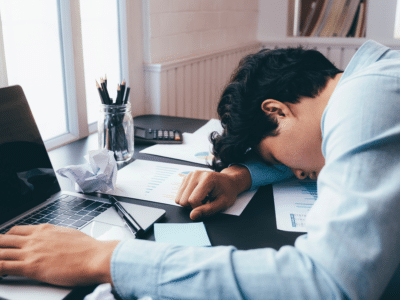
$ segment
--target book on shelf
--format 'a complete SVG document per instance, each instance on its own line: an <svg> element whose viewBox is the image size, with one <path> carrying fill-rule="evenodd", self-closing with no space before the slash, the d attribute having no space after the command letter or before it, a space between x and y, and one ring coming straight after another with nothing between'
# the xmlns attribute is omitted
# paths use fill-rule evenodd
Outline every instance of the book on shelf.
<svg viewBox="0 0 400 300"><path fill-rule="evenodd" d="M328 0L332 2L330 9L327 13L327 18L324 25L321 29L318 36L323 37L332 37L334 36L335 28L340 26L339 19L344 8L345 4L347 0Z"/></svg>
<svg viewBox="0 0 400 300"><path fill-rule="evenodd" d="M343 7L341 11L338 11L336 21L331 36L335 37L339 37L345 25L345 20L348 15L348 13L349 7L352 2L351 0L345 0L343 3L342 1Z"/></svg>
<svg viewBox="0 0 400 300"><path fill-rule="evenodd" d="M354 36L357 37L362 37L364 36L365 28L365 4L361 1L359 5L359 14L358 18L357 23L355 34Z"/></svg>
<svg viewBox="0 0 400 300"><path fill-rule="evenodd" d="M314 28L323 7L324 1L322 0L311 0L313 1L307 0L303 0L302 3L301 7L300 24L300 36L310 36L311 33L313 28Z"/></svg>
<svg viewBox="0 0 400 300"><path fill-rule="evenodd" d="M346 37L346 36L349 31L358 9L359 3L361 1L352 1L348 0L347 10L345 15L343 19L343 25L340 31L337 36L340 37Z"/></svg>
<svg viewBox="0 0 400 300"><path fill-rule="evenodd" d="M365 0L361 0L359 4L353 21L349 31L347 34L347 37L365 37L366 19L366 5Z"/></svg>
<svg viewBox="0 0 400 300"><path fill-rule="evenodd" d="M310 36L319 36L321 31L322 31L322 28L324 28L326 22L329 14L329 12L333 3L333 0L323 0L323 6L321 11L318 17L317 23L315 25L310 34Z"/></svg>
<svg viewBox="0 0 400 300"><path fill-rule="evenodd" d="M301 0L300 5L296 5L296 9L300 9L300 12L296 12L296 16L299 18L298 23L299 32L295 35L301 36L324 37L361 37L365 36L366 20L366 0Z"/></svg>

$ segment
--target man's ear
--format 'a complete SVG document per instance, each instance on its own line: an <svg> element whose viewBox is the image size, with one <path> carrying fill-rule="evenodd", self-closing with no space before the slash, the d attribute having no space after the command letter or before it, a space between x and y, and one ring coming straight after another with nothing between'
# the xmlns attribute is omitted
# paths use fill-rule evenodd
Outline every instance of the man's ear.
<svg viewBox="0 0 400 300"><path fill-rule="evenodd" d="M288 117L292 115L291 111L287 105L283 103L273 99L268 99L263 101L261 105L261 109L268 115L277 120L282 119L286 117Z"/></svg>

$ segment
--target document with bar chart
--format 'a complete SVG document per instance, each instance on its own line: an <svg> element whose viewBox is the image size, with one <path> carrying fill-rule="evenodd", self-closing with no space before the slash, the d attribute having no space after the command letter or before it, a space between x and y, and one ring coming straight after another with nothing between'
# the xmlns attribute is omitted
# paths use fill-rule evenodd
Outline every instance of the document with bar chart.
<svg viewBox="0 0 400 300"><path fill-rule="evenodd" d="M315 180L302 180L294 179L287 181L281 182L273 185L273 192L275 209L277 229L285 231L300 232L306 232L305 221L307 215L317 199L317 185Z"/></svg>
<svg viewBox="0 0 400 300"><path fill-rule="evenodd" d="M203 170L213 172L206 168L166 163L143 160L138 159L118 171L116 185L114 190L108 192L108 194L139 199L173 205L179 205L175 203L175 198L179 188L185 176L195 170ZM223 212L224 213L234 215L240 215L255 194L257 190L242 193L238 196L234 205Z"/></svg>

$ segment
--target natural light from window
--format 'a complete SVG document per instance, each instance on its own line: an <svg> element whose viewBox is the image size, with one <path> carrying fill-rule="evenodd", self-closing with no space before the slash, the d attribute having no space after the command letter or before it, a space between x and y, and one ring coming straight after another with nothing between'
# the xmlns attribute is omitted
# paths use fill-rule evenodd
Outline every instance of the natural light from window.
<svg viewBox="0 0 400 300"><path fill-rule="evenodd" d="M0 0L0 8L8 81L8 85L19 85L23 88L43 139L47 140L67 132L66 108L64 94L62 64L60 46L58 11L56 0Z"/></svg>
<svg viewBox="0 0 400 300"><path fill-rule="evenodd" d="M99 83L100 77L107 77L107 86L111 98L115 99L117 91L117 84L121 83L120 72L120 64L118 26L117 0L80 0L80 6L83 50L86 92L86 98L88 113L88 123L91 124L97 121L99 114L99 108L101 103L95 81L96 79Z"/></svg>
<svg viewBox="0 0 400 300"><path fill-rule="evenodd" d="M395 23L394 38L399 39L400 39L400 0L397 1L396 10Z"/></svg>

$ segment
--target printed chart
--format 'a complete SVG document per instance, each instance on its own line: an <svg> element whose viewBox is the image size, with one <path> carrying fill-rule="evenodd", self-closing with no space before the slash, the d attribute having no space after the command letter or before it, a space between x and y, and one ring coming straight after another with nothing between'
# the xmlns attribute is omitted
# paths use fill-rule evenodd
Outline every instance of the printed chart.
<svg viewBox="0 0 400 300"><path fill-rule="evenodd" d="M135 198L150 201L180 206L174 202L176 195L184 177L192 171L197 170L212 171L206 168L181 165L143 160L136 160L118 171L116 186L114 190L107 193L114 195ZM224 211L224 213L234 215L240 215L256 192L256 190L240 194L233 206Z"/></svg>
<svg viewBox="0 0 400 300"><path fill-rule="evenodd" d="M280 230L298 232L306 232L306 228L305 223L307 214L314 204L317 199L317 186L316 181L310 180L303 180L293 179L291 180L282 182L273 185L273 191L277 228Z"/></svg>

